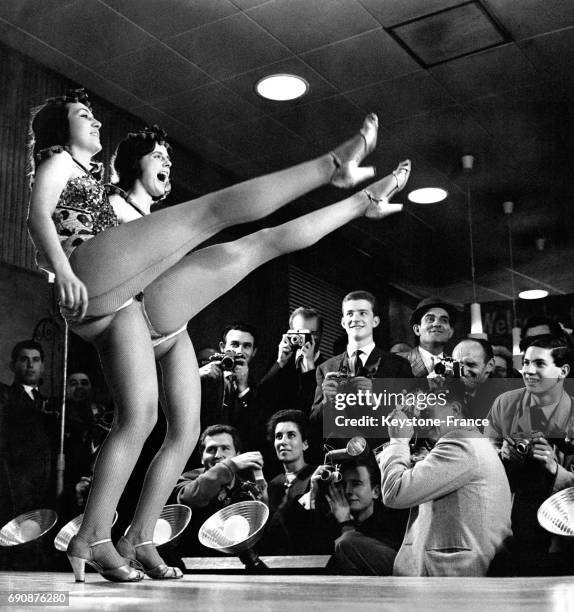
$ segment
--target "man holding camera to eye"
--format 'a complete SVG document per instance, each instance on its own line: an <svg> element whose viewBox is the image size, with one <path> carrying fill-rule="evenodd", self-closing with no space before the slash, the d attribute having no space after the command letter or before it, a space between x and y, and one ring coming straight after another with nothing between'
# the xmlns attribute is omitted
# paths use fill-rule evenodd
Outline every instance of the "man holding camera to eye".
<svg viewBox="0 0 574 612"><path fill-rule="evenodd" d="M319 312L312 308L300 307L293 311L289 319L289 330L283 335L279 344L277 360L260 382L259 391L265 403L268 407L268 415L284 409L298 409L308 415L314 398L316 382L315 373L316 367L325 361L319 350L323 325Z"/></svg>
<svg viewBox="0 0 574 612"><path fill-rule="evenodd" d="M385 576L392 575L394 559L401 544L407 521L408 513L402 510L392 510L381 503L380 472L372 452L363 457L349 458L342 461L339 470L330 464L317 467L311 478L310 505L317 507L323 506L323 512L329 511L320 522L330 526L334 550L326 569L332 574ZM328 505L321 504L324 498Z"/></svg>
<svg viewBox="0 0 574 612"><path fill-rule="evenodd" d="M411 456L410 441L415 432L413 423L401 409L394 409L388 430L390 440L377 457L382 476L383 503L391 508L411 508L404 540L395 560L393 573L397 576L485 576L495 556L504 550L505 541L511 536L510 524L511 494L504 470L490 442L473 425L463 418L460 398L455 391L445 387L437 394L429 393L424 401L425 407L419 416L424 420L422 425L417 424L418 434L437 442L424 459L413 464Z"/></svg>
<svg viewBox="0 0 574 612"><path fill-rule="evenodd" d="M514 493L512 520L514 540L506 572L519 575L547 575L569 573L574 557L572 547L567 557L564 543L544 530L538 523L536 514L540 504L553 493L574 485L574 444L570 441L574 436L574 398L565 391L564 383L572 366L573 355L567 340L560 336L545 335L532 340L524 353L522 374L525 387L503 393L495 401L488 415L489 424L485 432L498 449Z"/></svg>
<svg viewBox="0 0 574 612"><path fill-rule="evenodd" d="M413 376L418 378L427 376L434 373L435 365L447 356L444 351L446 345L453 335L457 312L456 308L451 304L435 297L429 297L420 301L411 316L410 325L419 341L418 346L405 353L398 354L408 360L411 366Z"/></svg>
<svg viewBox="0 0 574 612"><path fill-rule="evenodd" d="M219 347L221 352L211 356L208 362L199 369L202 395L201 410L201 423L202 429L217 423L230 424L237 428L244 443L250 447L259 448L264 438L261 428L257 397L250 376L250 364L257 352L257 333L254 327L243 322L235 322L225 327Z"/></svg>

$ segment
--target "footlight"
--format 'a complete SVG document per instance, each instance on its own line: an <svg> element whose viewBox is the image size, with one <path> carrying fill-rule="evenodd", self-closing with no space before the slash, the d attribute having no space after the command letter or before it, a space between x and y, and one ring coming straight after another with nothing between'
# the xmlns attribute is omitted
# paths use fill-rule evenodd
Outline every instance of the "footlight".
<svg viewBox="0 0 574 612"><path fill-rule="evenodd" d="M255 571L265 567L255 552L252 548L262 536L264 528L269 516L269 508L258 500L239 502L225 507L206 520L199 530L199 541L205 546L226 554L238 555L248 571Z"/></svg>

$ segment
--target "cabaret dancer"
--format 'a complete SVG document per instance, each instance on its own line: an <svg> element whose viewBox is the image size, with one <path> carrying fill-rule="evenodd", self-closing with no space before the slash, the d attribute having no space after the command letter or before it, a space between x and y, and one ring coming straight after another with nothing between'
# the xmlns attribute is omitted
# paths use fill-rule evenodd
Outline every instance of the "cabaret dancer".
<svg viewBox="0 0 574 612"><path fill-rule="evenodd" d="M358 134L328 154L283 171L241 183L215 193L147 215L144 193L161 196L168 183L171 165L166 144L152 138L153 148L139 158L138 175L123 202L138 199L143 216L121 224L92 168L92 157L100 151L99 124L93 115L84 93L49 100L34 114L31 126L34 182L30 202L29 229L39 252L39 265L55 274L55 285L63 313L75 333L94 344L117 408L113 427L100 452L82 525L67 552L77 580L83 580L85 562L93 565L107 580L136 581L143 579L143 572L130 566L111 543L110 532L115 508L142 448L157 419L158 391L155 358L159 366L168 430L163 445L149 467L129 534L117 544L129 561L135 558L148 576L159 579L181 577L181 572L164 564L152 543L153 527L186 459L195 445L199 431L199 380L195 355L188 335L181 333L188 319L264 262L283 253L309 246L326 234L361 214L379 219L400 209L400 205L387 203L391 196L404 187L411 168L408 161L387 177L343 201L277 227L265 229L241 239L188 254L196 246L226 227L259 219L307 192L328 183L347 188L373 175L373 169L358 166L376 145L377 118L369 114ZM253 250L253 254L239 259L235 255Z"/></svg>

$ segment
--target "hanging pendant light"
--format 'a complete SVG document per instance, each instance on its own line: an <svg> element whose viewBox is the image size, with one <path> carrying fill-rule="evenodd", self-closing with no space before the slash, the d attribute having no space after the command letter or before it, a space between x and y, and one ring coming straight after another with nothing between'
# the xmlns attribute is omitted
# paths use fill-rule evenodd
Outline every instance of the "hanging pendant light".
<svg viewBox="0 0 574 612"><path fill-rule="evenodd" d="M469 177L467 175L466 186L466 196L469 232L469 236L471 271L473 294L473 302L470 306L471 326L469 337L487 339L487 335L484 333L483 329L480 304L477 299L476 284L476 277L474 251L472 217L472 209L470 183ZM470 155L462 155L462 162L463 169L467 174L472 171L474 164L474 156Z"/></svg>

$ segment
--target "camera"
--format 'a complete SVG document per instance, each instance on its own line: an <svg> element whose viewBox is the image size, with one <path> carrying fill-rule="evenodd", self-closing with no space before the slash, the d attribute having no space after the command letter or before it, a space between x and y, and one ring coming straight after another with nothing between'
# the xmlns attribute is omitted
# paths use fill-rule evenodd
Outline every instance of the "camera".
<svg viewBox="0 0 574 612"><path fill-rule="evenodd" d="M224 353L215 353L209 358L209 362L213 363L217 363L225 371L232 371L237 363L240 356L233 351L227 351Z"/></svg>
<svg viewBox="0 0 574 612"><path fill-rule="evenodd" d="M320 474L320 483L327 485L332 483L335 484L339 483L342 479L342 475L340 470L340 466L336 464L332 464L330 465L326 465Z"/></svg>
<svg viewBox="0 0 574 612"><path fill-rule="evenodd" d="M306 343L311 341L312 337L312 333L307 329L302 329L294 330L290 329L285 333L285 337L290 345L294 347L303 347Z"/></svg>
<svg viewBox="0 0 574 612"><path fill-rule="evenodd" d="M334 372L329 372L325 374L325 380L336 380L339 384L348 381L351 377L349 373L345 371L338 371Z"/></svg>
<svg viewBox="0 0 574 612"><path fill-rule="evenodd" d="M435 373L446 378L459 378L464 377L464 367L461 362L450 357L443 357L435 364L434 369Z"/></svg>
<svg viewBox="0 0 574 612"><path fill-rule="evenodd" d="M519 432L505 437L506 441L512 446L517 456L523 461L532 457L534 452L533 445L533 439L540 437L546 437L540 432Z"/></svg>

